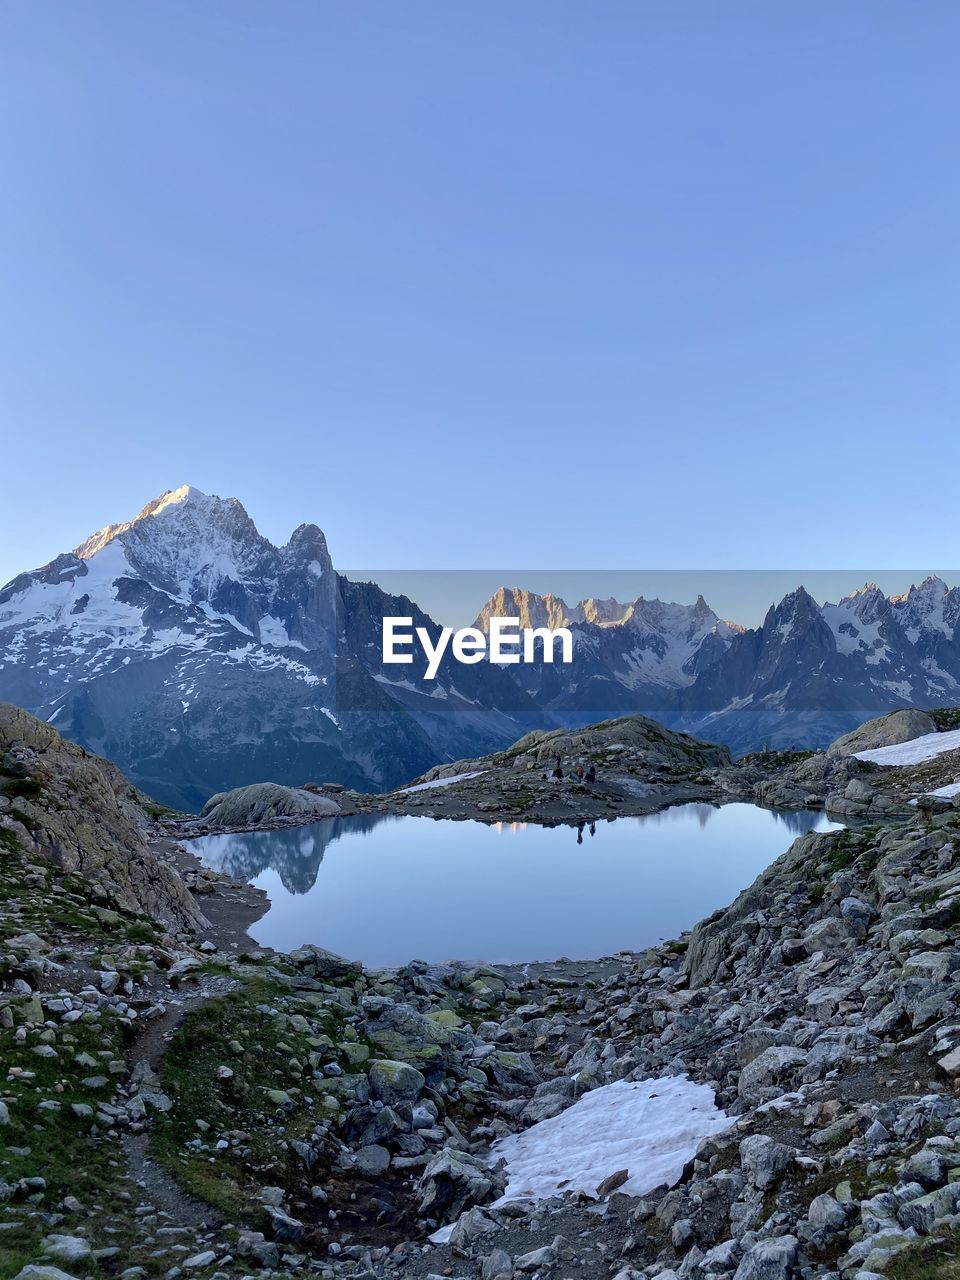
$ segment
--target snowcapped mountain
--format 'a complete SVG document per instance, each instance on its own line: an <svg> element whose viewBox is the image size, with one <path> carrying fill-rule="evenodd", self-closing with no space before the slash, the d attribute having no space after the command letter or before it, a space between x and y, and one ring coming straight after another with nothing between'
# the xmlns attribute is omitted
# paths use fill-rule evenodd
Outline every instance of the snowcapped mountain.
<svg viewBox="0 0 960 1280"><path fill-rule="evenodd" d="M802 586L770 608L761 627L748 630L720 619L700 596L692 606L652 601L584 600L572 607L559 597L502 587L481 611L476 624L485 630L491 616L517 616L525 626L568 626L573 631L575 663L568 667L546 664L506 669L553 719L570 726L640 711L703 738L719 740L742 753L765 745L819 747L867 719L900 706L939 706L960 703L960 588L949 589L939 578L928 578L902 595L888 598L872 583L837 602L819 605Z"/></svg>
<svg viewBox="0 0 960 1280"><path fill-rule="evenodd" d="M379 642L371 653L363 620L390 612L378 587L349 585L334 572L324 536L316 525L301 525L282 548L262 537L239 501L211 497L185 485L152 501L132 521L108 526L50 564L16 578L0 592L0 696L56 723L62 733L113 759L149 793L171 804L194 807L218 789L267 778L279 781L335 780L368 788L399 783L442 759L455 758L482 741L501 747L526 729L495 708L501 673L491 667L446 669L431 686L435 697L449 700L442 717L428 712L439 704L381 682ZM484 694L484 671L493 683Z"/></svg>
<svg viewBox="0 0 960 1280"><path fill-rule="evenodd" d="M743 751L770 745L818 746L885 710L960 703L960 590L932 577L889 599L873 584L822 607L801 586L770 609L761 627L747 630L720 619L701 597L689 605L650 600L585 599L572 606L559 597L503 587L482 609L476 623L484 631L491 616L519 617L522 626L569 626L575 639L573 664L461 665L447 652L435 680L424 680L424 663L383 665L380 628L385 615L409 616L435 639L441 629L411 601L337 575L320 528L302 524L280 548L262 536L239 502L212 497L186 486L159 496L129 522L110 525L40 569L20 575L0 591L0 697L53 721L61 732L115 761L148 792L170 804L193 809L218 789L264 779L296 783L325 779L373 789L396 785L438 763L499 749L538 725L582 725L637 711Z"/></svg>
<svg viewBox="0 0 960 1280"><path fill-rule="evenodd" d="M680 696L682 726L703 736L716 736L736 750L752 750L765 743L775 746L821 746L873 716L903 706L933 707L960 703L960 591L931 576L902 595L888 598L872 583L833 604L818 605L802 586L769 610L761 627L743 632Z"/></svg>
<svg viewBox="0 0 960 1280"><path fill-rule="evenodd" d="M571 607L559 597L540 595L516 588L500 588L479 613L476 625L486 632L491 616L519 617L523 626L566 626L573 632L574 660L570 665L539 663L528 666L514 666L507 669L542 709L561 723L586 723L633 711L661 715L677 709L678 691L694 683L700 671L717 660L743 628L721 620L700 595L692 606L638 598L625 604L613 599L586 599Z"/></svg>

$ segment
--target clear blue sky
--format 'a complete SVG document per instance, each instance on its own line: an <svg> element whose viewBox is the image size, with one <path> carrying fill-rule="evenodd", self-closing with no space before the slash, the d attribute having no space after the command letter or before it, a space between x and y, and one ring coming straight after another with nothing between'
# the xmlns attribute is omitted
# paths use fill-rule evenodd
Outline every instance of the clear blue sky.
<svg viewBox="0 0 960 1280"><path fill-rule="evenodd" d="M339 566L480 567L495 565L696 567L956 564L960 300L960 7L952 0L590 0L377 1L7 0L0 9L0 470L0 581L48 559L107 521L128 518L153 494L184 482L241 500L275 541L308 518L323 526Z"/></svg>

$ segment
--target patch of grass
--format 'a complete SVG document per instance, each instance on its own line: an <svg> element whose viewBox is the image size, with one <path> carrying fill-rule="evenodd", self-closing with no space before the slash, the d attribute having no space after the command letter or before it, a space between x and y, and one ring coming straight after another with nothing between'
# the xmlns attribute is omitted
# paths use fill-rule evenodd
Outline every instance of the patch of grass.
<svg viewBox="0 0 960 1280"><path fill-rule="evenodd" d="M134 919L129 923L124 922L122 927L126 940L130 942L155 943L161 935L159 929L149 920Z"/></svg>
<svg viewBox="0 0 960 1280"><path fill-rule="evenodd" d="M6 828L0 828L0 849L10 853L14 853L21 850L21 846L13 831Z"/></svg>
<svg viewBox="0 0 960 1280"><path fill-rule="evenodd" d="M749 753L738 761L739 764L755 764L762 765L768 768L784 768L801 763L812 757L816 752L809 750L768 750Z"/></svg>
<svg viewBox="0 0 960 1280"><path fill-rule="evenodd" d="M342 1014L293 995L286 985L265 976L247 981L239 990L211 999L188 1016L175 1034L160 1069L162 1086L175 1105L159 1119L151 1138L157 1159L195 1195L232 1216L261 1226L262 1212L252 1197L264 1183L302 1189L305 1173L295 1152L281 1149L276 1138L279 1124L286 1140L309 1139L318 1120L324 1116L325 1080L313 1080L312 1071L337 1060L344 1073L359 1071L334 1046L345 1038ZM215 1153L213 1147L222 1134L244 1133L243 1141ZM268 1098L267 1089L281 1090L290 1100L284 1104ZM234 1075L228 1080L217 1079L220 1065L229 1066ZM208 1131L198 1127L197 1120L209 1126Z"/></svg>
<svg viewBox="0 0 960 1280"><path fill-rule="evenodd" d="M960 729L960 707L951 707L947 708L939 708L928 710L927 713L933 720L940 732Z"/></svg>
<svg viewBox="0 0 960 1280"><path fill-rule="evenodd" d="M960 1235L954 1230L950 1229L941 1237L928 1238L900 1252L885 1271L888 1280L960 1280Z"/></svg>
<svg viewBox="0 0 960 1280"><path fill-rule="evenodd" d="M145 812L153 819L157 820L166 815L176 812L169 807L155 802L147 803L142 806Z"/></svg>
<svg viewBox="0 0 960 1280"><path fill-rule="evenodd" d="M112 1081L98 1089L80 1082L100 1072L75 1062L75 1054L107 1051L117 1058L123 1058L124 1027L109 1016L94 1024L77 1023L59 1032L56 1045L58 1058L42 1058L33 1053L37 1033L18 1045L15 1029L0 1029L0 1058L7 1071L16 1066L33 1075L0 1079L0 1092L9 1105L10 1122L3 1132L4 1143L0 1150L0 1179L14 1186L22 1179L41 1176L47 1185L34 1204L24 1204L21 1198L0 1204L0 1220L19 1224L0 1231L0 1280L7 1280L28 1263L38 1261L40 1239L48 1230L35 1210L50 1211L67 1195L74 1195L86 1206L101 1204L111 1207L95 1223L85 1218L83 1231L95 1246L125 1245L132 1236L132 1225L124 1219L123 1198L131 1189L125 1179L125 1166L119 1147L101 1137L90 1137L90 1119L73 1114L71 1103L93 1105L112 1094ZM50 1098L60 1104L60 1110L45 1110L39 1105ZM60 1229L70 1233L66 1222Z"/></svg>
<svg viewBox="0 0 960 1280"><path fill-rule="evenodd" d="M43 789L40 783L31 778L4 776L0 780L0 793L10 798L20 798L31 800L38 799L43 793Z"/></svg>
<svg viewBox="0 0 960 1280"><path fill-rule="evenodd" d="M528 791L519 791L505 797L505 807L515 810L521 811L527 809L534 803L535 797L533 793Z"/></svg>
<svg viewBox="0 0 960 1280"><path fill-rule="evenodd" d="M877 830L876 828L844 828L830 835L827 855L822 866L826 872L831 873L846 869L872 844Z"/></svg>
<svg viewBox="0 0 960 1280"><path fill-rule="evenodd" d="M809 891L809 896L812 902L818 903L823 900L826 892L826 882L821 879L817 879L810 884Z"/></svg>

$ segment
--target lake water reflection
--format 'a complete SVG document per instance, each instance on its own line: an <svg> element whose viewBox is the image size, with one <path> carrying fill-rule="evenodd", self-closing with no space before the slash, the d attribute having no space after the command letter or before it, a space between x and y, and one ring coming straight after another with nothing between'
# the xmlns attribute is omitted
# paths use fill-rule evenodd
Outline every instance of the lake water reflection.
<svg viewBox="0 0 960 1280"><path fill-rule="evenodd" d="M283 951L311 942L374 967L398 965L415 958L436 961L454 958L503 962L596 957L623 949L636 949L676 935L736 896L801 833L837 828L819 812L770 810L735 802L721 807L691 803L651 815L573 827L544 827L522 823L490 825L413 816L357 815L279 831L209 836L187 843L205 864L256 884L270 895L270 911L250 930L257 942Z"/></svg>

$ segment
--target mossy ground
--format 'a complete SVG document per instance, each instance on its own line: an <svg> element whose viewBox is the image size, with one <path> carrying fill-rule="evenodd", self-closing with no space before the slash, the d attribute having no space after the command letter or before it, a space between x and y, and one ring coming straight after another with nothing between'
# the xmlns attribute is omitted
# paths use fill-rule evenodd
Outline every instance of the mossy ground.
<svg viewBox="0 0 960 1280"><path fill-rule="evenodd" d="M924 1240L902 1251L884 1272L889 1280L960 1280L960 1235L953 1229L940 1236Z"/></svg>
<svg viewBox="0 0 960 1280"><path fill-rule="evenodd" d="M0 1223L15 1224L0 1231L0 1280L14 1275L24 1265L39 1258L41 1237L47 1232L35 1210L55 1208L67 1196L77 1197L84 1209L76 1220L86 1238L99 1247L128 1249L134 1233L126 1209L132 1195L119 1145L91 1135L94 1116L77 1116L71 1108L74 1103L93 1108L112 1095L114 1082L109 1064L123 1061L126 1030L115 1017L105 1016L92 1025L81 1022L56 1030L54 1045L57 1058L36 1055L37 1034L18 1044L16 1028L0 1028L0 1059L7 1074L0 1082L0 1093L9 1108L10 1122L3 1128L0 1150L0 1179L14 1187L23 1179L42 1176L47 1186L34 1202L20 1194L0 1206ZM73 1224L69 1221L55 1229L69 1233ZM102 1078L102 1085L82 1083ZM58 1103L58 1110L41 1104Z"/></svg>
<svg viewBox="0 0 960 1280"><path fill-rule="evenodd" d="M174 1105L153 1130L153 1149L159 1161L194 1195L232 1216L249 1219L254 1192L265 1184L303 1188L305 1170L302 1161L279 1142L308 1138L324 1105L328 1080L312 1080L312 1071L334 1061L345 1072L352 1070L347 1051L336 1047L349 1034L338 1011L292 993L284 982L265 976L245 979L238 990L206 1001L201 1008L189 1014L174 1036L162 1062L161 1083ZM287 1095L288 1102L271 1101L268 1089ZM229 1135L227 1149L215 1151L220 1134ZM234 1074L227 1080L218 1079L219 1067L227 1066Z"/></svg>
<svg viewBox="0 0 960 1280"><path fill-rule="evenodd" d="M15 1189L23 1178L42 1177L47 1185L42 1191L28 1195L18 1190L0 1206L0 1279L15 1275L24 1265L40 1260L40 1240L51 1228L43 1226L41 1213L56 1210L66 1196L76 1197L83 1208L67 1214L54 1230L81 1234L96 1248L121 1251L116 1257L84 1262L84 1275L116 1274L118 1257L133 1258L137 1233L131 1212L138 1195L126 1176L126 1163L118 1141L92 1132L99 1103L110 1101L118 1076L126 1071L126 1047L132 1028L108 1007L96 1019L85 1016L73 1024L37 1022L37 1003L14 997L5 1002L13 1025L0 1027L0 1096L9 1108L10 1122L0 1130L0 1179ZM11 939L31 931L55 943L49 957L64 965L100 963L133 943L156 942L162 934L145 916L90 904L90 886L78 876L66 874L28 855L10 831L0 828L0 949L9 956L0 969L12 979L20 969L19 950L3 946ZM34 1051L47 1044L57 1056L43 1057ZM92 1109L92 1114L75 1114L73 1104ZM124 966L131 973L138 967L133 960Z"/></svg>
<svg viewBox="0 0 960 1280"><path fill-rule="evenodd" d="M35 931L45 938L54 935L65 945L77 944L158 943L162 936L160 927L143 915L120 908L91 904L90 884L78 875L59 872L48 864L30 859L9 830L0 829L0 940L29 931Z"/></svg>

